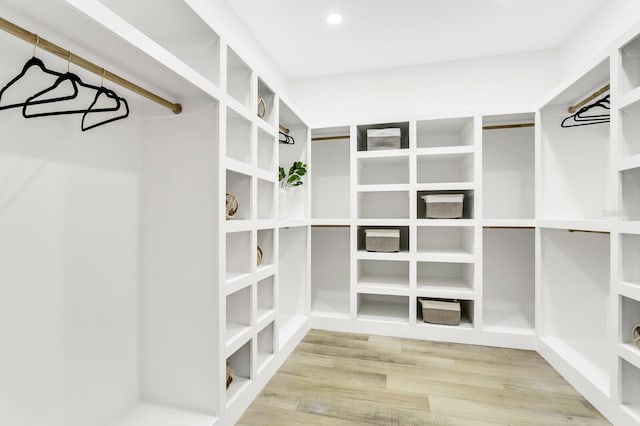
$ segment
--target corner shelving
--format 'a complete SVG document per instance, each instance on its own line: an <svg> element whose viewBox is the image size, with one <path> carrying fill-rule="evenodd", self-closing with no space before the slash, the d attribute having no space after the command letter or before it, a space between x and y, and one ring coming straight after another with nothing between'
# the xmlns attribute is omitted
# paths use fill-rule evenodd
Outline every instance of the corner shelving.
<svg viewBox="0 0 640 426"><path fill-rule="evenodd" d="M438 119L432 120L417 121L417 148L425 148L446 147L474 145L474 117L465 117L462 118Z"/></svg>
<svg viewBox="0 0 640 426"><path fill-rule="evenodd" d="M450 183L454 185L462 183L472 183L474 180L474 157L473 153L449 153L451 154L421 155L417 155L417 184Z"/></svg>
<svg viewBox="0 0 640 426"><path fill-rule="evenodd" d="M359 192L357 196L357 203L358 218L363 219L409 219L409 191L368 191L364 192Z"/></svg>
<svg viewBox="0 0 640 426"><path fill-rule="evenodd" d="M417 254L418 258L423 260L432 259L446 259L462 261L473 261L474 249L474 227L466 226L445 227L433 226L417 226Z"/></svg>
<svg viewBox="0 0 640 426"><path fill-rule="evenodd" d="M311 233L311 310L313 315L349 316L350 312L350 227L313 227Z"/></svg>
<svg viewBox="0 0 640 426"><path fill-rule="evenodd" d="M227 49L227 68L226 72L227 78L227 93L242 105L249 109L255 104L251 97L252 81L253 72L249 66L229 47Z"/></svg>
<svg viewBox="0 0 640 426"><path fill-rule="evenodd" d="M361 320L376 321L396 323L409 323L409 297L405 296L382 295L361 293L357 295L357 318Z"/></svg>
<svg viewBox="0 0 640 426"><path fill-rule="evenodd" d="M404 156L379 157L367 158L357 158L358 176L357 181L359 185L381 185L404 184L409 184L409 155Z"/></svg>
<svg viewBox="0 0 640 426"><path fill-rule="evenodd" d="M622 93L626 93L631 91L640 87L640 36L633 39L625 45L621 47L620 51L621 57L621 67L620 80Z"/></svg>
<svg viewBox="0 0 640 426"><path fill-rule="evenodd" d="M474 263L430 262L418 261L416 277L417 293L419 297L449 298L453 299L464 298L474 299Z"/></svg>
<svg viewBox="0 0 640 426"><path fill-rule="evenodd" d="M365 292L378 293L397 294L401 292L408 293L410 281L410 263L406 261L380 260L357 260L357 283L358 291Z"/></svg>

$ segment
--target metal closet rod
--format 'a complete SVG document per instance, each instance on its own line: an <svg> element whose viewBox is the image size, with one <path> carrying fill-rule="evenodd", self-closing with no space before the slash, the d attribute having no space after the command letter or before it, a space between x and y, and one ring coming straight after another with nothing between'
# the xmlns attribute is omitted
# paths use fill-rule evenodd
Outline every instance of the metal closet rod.
<svg viewBox="0 0 640 426"><path fill-rule="evenodd" d="M580 108L589 102L596 99L597 98L610 90L610 84L608 84L603 87L586 98L574 105L569 107L568 110L569 113L575 113Z"/></svg>
<svg viewBox="0 0 640 426"><path fill-rule="evenodd" d="M607 231L600 231L586 230L572 229L568 229L568 232L575 233L575 232L584 233L606 234L608 235L611 233Z"/></svg>
<svg viewBox="0 0 640 426"><path fill-rule="evenodd" d="M173 103L101 67L59 46L0 17L0 29L31 44L35 45L39 48L68 61L84 69L102 77L125 88L162 106L169 109L176 114L182 113L182 106L178 103Z"/></svg>

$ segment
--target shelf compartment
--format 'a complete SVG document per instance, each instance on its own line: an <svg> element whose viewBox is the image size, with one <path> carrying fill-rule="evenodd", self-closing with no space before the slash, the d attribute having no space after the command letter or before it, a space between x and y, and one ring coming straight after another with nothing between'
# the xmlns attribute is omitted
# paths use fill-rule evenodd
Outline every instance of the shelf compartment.
<svg viewBox="0 0 640 426"><path fill-rule="evenodd" d="M226 189L235 195L238 201L238 209L236 215L229 220L235 221L251 219L251 208L252 204L251 185L252 178L251 176L227 170L226 175Z"/></svg>
<svg viewBox="0 0 640 426"><path fill-rule="evenodd" d="M312 228L311 233L311 309L313 313L336 315L350 315L350 228L334 228Z"/></svg>
<svg viewBox="0 0 640 426"><path fill-rule="evenodd" d="M250 230L243 232L226 233L226 277L227 283L240 278L245 275L250 274L253 270L251 263L251 242L252 238Z"/></svg>
<svg viewBox="0 0 640 426"><path fill-rule="evenodd" d="M409 297L405 296L379 295L362 293L357 295L357 318L360 320L367 320L398 323L409 323Z"/></svg>
<svg viewBox="0 0 640 426"><path fill-rule="evenodd" d="M474 153L462 153L460 154L426 155L417 155L417 184L424 184L447 183L453 182L458 183L472 183L474 180Z"/></svg>
<svg viewBox="0 0 640 426"><path fill-rule="evenodd" d="M358 218L363 219L409 219L409 191L373 191L371 192L362 192L358 193Z"/></svg>
<svg viewBox="0 0 640 426"><path fill-rule="evenodd" d="M437 327L447 327L456 328L473 329L474 327L473 323L474 313L474 300L459 300L460 304L461 312L460 324L456 326L457 325L444 325L428 323L424 322L423 317L422 307L418 299L423 297L415 298L417 306L416 312L417 314L417 322L418 326Z"/></svg>
<svg viewBox="0 0 640 426"><path fill-rule="evenodd" d="M274 342L275 336L275 327L273 321L257 333L257 366L259 372L273 359L275 346Z"/></svg>
<svg viewBox="0 0 640 426"><path fill-rule="evenodd" d="M410 238L408 226L359 226L357 232L357 247L358 251L362 251L374 255L396 255L399 253L384 253L366 252L366 242L365 229L400 229L400 240L399 247L400 253L408 253L410 244L409 243L409 238Z"/></svg>
<svg viewBox="0 0 640 426"><path fill-rule="evenodd" d="M632 332L635 325L640 324L640 301L635 300L624 296L620 296L619 299L620 322L619 342L628 349L628 351L636 355L636 358L640 359L640 349L633 341L632 336Z"/></svg>
<svg viewBox="0 0 640 426"><path fill-rule="evenodd" d="M417 148L429 148L453 146L474 145L474 117L465 117L463 118L440 119L434 120L417 121Z"/></svg>
<svg viewBox="0 0 640 426"><path fill-rule="evenodd" d="M619 362L621 382L621 403L623 408L634 416L637 421L640 421L640 369L620 357Z"/></svg>
<svg viewBox="0 0 640 426"><path fill-rule="evenodd" d="M484 130L483 132L483 217L494 219L534 219L535 185L534 177L535 163L535 130L534 127ZM533 114L519 114L512 116L487 117L485 117L485 124L493 125L497 124L528 123L535 121Z"/></svg>
<svg viewBox="0 0 640 426"><path fill-rule="evenodd" d="M531 331L535 329L535 229L483 229L483 329L491 329Z"/></svg>
<svg viewBox="0 0 640 426"><path fill-rule="evenodd" d="M252 125L251 122L233 110L229 108L227 110L227 124L226 147L226 156L246 164L252 165L251 134Z"/></svg>
<svg viewBox="0 0 640 426"><path fill-rule="evenodd" d="M632 156L640 153L640 102L636 102L620 110L620 129L621 133L620 142L620 153L622 157Z"/></svg>
<svg viewBox="0 0 640 426"><path fill-rule="evenodd" d="M267 172L271 173L275 176L277 176L276 163L276 147L277 142L276 137L258 126L257 152L258 150L257 160L258 168Z"/></svg>
<svg viewBox="0 0 640 426"><path fill-rule="evenodd" d="M474 252L474 227L457 227L417 226L417 250L418 256L424 255L443 256L473 256Z"/></svg>
<svg viewBox="0 0 640 426"><path fill-rule="evenodd" d="M543 229L541 241L542 245L541 273L542 321L540 333L544 342L566 359L572 359L576 369L604 393L609 395L611 378L609 374L611 357L614 346L608 343L607 321L602 318L609 318L610 310L610 239L608 235L557 230Z"/></svg>
<svg viewBox="0 0 640 426"><path fill-rule="evenodd" d="M246 107L253 110L253 103L255 102L251 97L251 81L253 73L250 67L229 47L227 47L227 93L233 98L241 104Z"/></svg>
<svg viewBox="0 0 640 426"><path fill-rule="evenodd" d="M265 107L263 111L263 106L259 103L258 108L259 113L265 112L264 117L261 118L269 124L273 126L276 124L275 121L276 114L275 113L275 94L273 90L260 78L258 78L258 96L262 98L266 107Z"/></svg>
<svg viewBox="0 0 640 426"><path fill-rule="evenodd" d="M357 162L358 166L358 185L364 185L402 184L409 184L409 156L393 156L391 157L358 158Z"/></svg>
<svg viewBox="0 0 640 426"><path fill-rule="evenodd" d="M390 289L408 289L410 280L410 265L408 261L371 260L358 260L357 273L357 285L360 287L376 287Z"/></svg>
<svg viewBox="0 0 640 426"><path fill-rule="evenodd" d="M626 93L640 87L640 36L633 39L620 49L621 61L621 67L620 80L622 93Z"/></svg>
<svg viewBox="0 0 640 426"><path fill-rule="evenodd" d="M620 172L621 193L622 199L622 219L629 221L640 221L640 168L635 168Z"/></svg>
<svg viewBox="0 0 640 426"><path fill-rule="evenodd" d="M309 255L308 227L298 227L300 228L279 229L279 256L278 263L279 267L278 286L278 301L279 313L295 315L307 315L306 308L309 298Z"/></svg>
<svg viewBox="0 0 640 426"><path fill-rule="evenodd" d="M251 286L242 289L231 294L226 297L226 341L227 347L231 345L242 336L250 331L251 327Z"/></svg>
<svg viewBox="0 0 640 426"><path fill-rule="evenodd" d="M469 263L429 262L417 261L416 281L418 290L422 296L429 297L460 298L473 298L474 284L474 265Z"/></svg>
<svg viewBox="0 0 640 426"><path fill-rule="evenodd" d="M416 191L417 201L417 219L426 219L426 204L422 197L426 195L443 194L464 194L463 207L463 215L462 219L474 219L474 198L475 190L438 190L434 191ZM451 219L429 219L430 220L438 221L443 220L450 220Z"/></svg>
<svg viewBox="0 0 640 426"><path fill-rule="evenodd" d="M162 8L155 7L155 3L149 0L136 2L135 7L127 0L101 0L103 4L183 62L211 82L218 86L220 81L220 38L200 16L184 2L166 2ZM181 25L166 25L171 22L179 22ZM153 10L153 14L140 12L145 10Z"/></svg>
<svg viewBox="0 0 640 426"><path fill-rule="evenodd" d="M262 229L257 231L257 242L258 246L262 249L262 261L260 265L258 265L258 270L264 269L274 265L274 250L275 244L274 240L275 234L274 229Z"/></svg>
<svg viewBox="0 0 640 426"><path fill-rule="evenodd" d="M260 220L272 220L276 218L275 200L276 198L276 184L271 182L260 179L257 180L257 218Z"/></svg>
<svg viewBox="0 0 640 426"><path fill-rule="evenodd" d="M339 127L318 129L312 130L312 138L347 136L340 139L330 140L321 140L312 142L313 173L311 173L312 188L312 218L350 218L350 167L350 130L348 126Z"/></svg>
<svg viewBox="0 0 640 426"><path fill-rule="evenodd" d="M250 340L227 358L227 361L234 372L233 381L227 389L227 406L232 405L242 392L249 385L252 378L251 376L252 362L251 347L252 341Z"/></svg>
<svg viewBox="0 0 640 426"><path fill-rule="evenodd" d="M632 234L620 234L621 254L621 267L620 276L622 281L640 287L640 235Z"/></svg>
<svg viewBox="0 0 640 426"><path fill-rule="evenodd" d="M409 149L409 122L397 122L395 123L374 124L366 125L361 125L357 126L357 151L367 151L367 130L372 129L395 128L401 128L401 143L400 145L401 149ZM396 150L387 150L391 152Z"/></svg>
<svg viewBox="0 0 640 426"><path fill-rule="evenodd" d="M257 288L256 292L257 296L257 316L256 323L259 324L274 311L274 276L270 276L257 282Z"/></svg>

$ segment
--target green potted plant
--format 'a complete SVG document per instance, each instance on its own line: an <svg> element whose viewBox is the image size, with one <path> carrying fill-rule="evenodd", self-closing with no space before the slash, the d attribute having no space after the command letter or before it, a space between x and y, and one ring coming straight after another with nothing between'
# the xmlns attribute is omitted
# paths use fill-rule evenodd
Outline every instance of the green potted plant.
<svg viewBox="0 0 640 426"><path fill-rule="evenodd" d="M307 164L300 161L294 161L287 173L283 167L279 167L279 181L280 185L279 198L279 214L280 218L291 217L290 210L289 212L292 203L291 199L293 195L292 192L296 188L300 187L304 183L302 179L307 173Z"/></svg>

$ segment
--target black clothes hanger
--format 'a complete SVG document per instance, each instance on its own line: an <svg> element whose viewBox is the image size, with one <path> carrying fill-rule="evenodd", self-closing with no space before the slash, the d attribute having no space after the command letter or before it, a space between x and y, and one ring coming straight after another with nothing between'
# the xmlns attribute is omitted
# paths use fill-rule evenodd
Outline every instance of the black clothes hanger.
<svg viewBox="0 0 640 426"><path fill-rule="evenodd" d="M120 98L116 96L114 97L108 95L109 90L101 86L100 87L83 82L76 74L69 72L65 72L55 81L53 85L43 90L28 98L23 107L22 112L24 118L33 118L51 116L77 114L83 114L89 110L86 108L45 112L33 113L28 113L27 108L30 106L45 103L59 102L67 99L58 97L43 99L37 99L53 91L63 83L69 81L75 87L79 86L96 91L96 97L93 106L101 94L105 94L116 101L116 106L105 108L98 108L91 111L96 112L112 112L120 109Z"/></svg>
<svg viewBox="0 0 640 426"><path fill-rule="evenodd" d="M43 73L55 76L59 78L64 74L51 70L47 69L43 62L38 57L32 56L24 65L22 71L0 90L0 102L8 89L10 88L26 75L30 68L36 67L40 69ZM72 83L73 92L68 95L56 98L41 100L33 103L41 104L61 101L74 99L78 94L78 89L76 85ZM8 105L0 106L0 110L5 110L20 107L24 107L25 102L20 103L16 103Z"/></svg>
<svg viewBox="0 0 640 426"><path fill-rule="evenodd" d="M280 135L279 142L283 144L287 144L291 145L295 144L295 139L291 136L281 131L279 131L279 137ZM284 137L284 139L281 138Z"/></svg>
<svg viewBox="0 0 640 426"><path fill-rule="evenodd" d="M83 115L81 125L81 130L84 132L95 128L104 125L120 120L127 118L129 115L129 108L128 103L125 99L118 96L112 91L108 89L104 89L108 92L97 92L94 101ZM100 122L85 126L85 120L89 114L100 112L98 109L93 109L98 100L102 93L105 93L105 96L111 97L115 96L115 98L118 102L119 108L120 110L120 105L124 105L125 110L124 114L110 118Z"/></svg>
<svg viewBox="0 0 640 426"><path fill-rule="evenodd" d="M566 128L600 124L610 122L610 113L603 113L589 114L589 112L593 112L598 108L606 110L610 110L610 96L608 95L595 102L581 108L574 114L564 119L561 124L561 128Z"/></svg>

